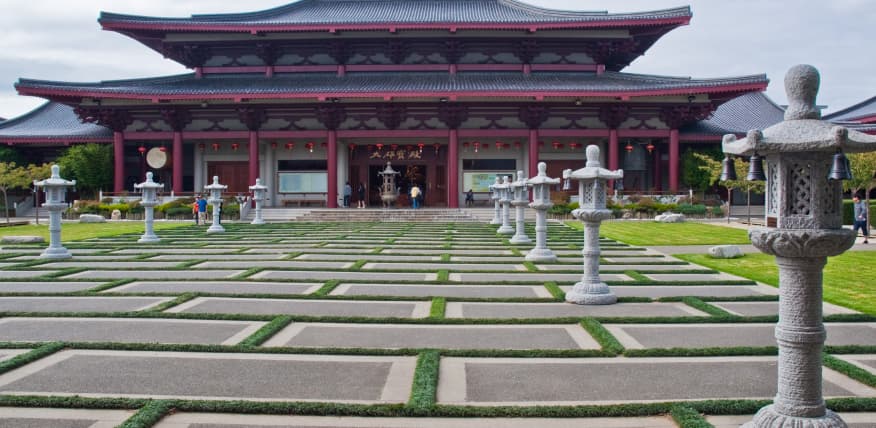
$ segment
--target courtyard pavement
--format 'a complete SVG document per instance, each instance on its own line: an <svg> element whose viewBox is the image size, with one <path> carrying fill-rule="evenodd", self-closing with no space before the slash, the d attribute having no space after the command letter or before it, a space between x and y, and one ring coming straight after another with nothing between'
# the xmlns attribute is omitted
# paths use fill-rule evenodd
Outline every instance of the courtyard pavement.
<svg viewBox="0 0 876 428"><path fill-rule="evenodd" d="M204 226L159 231L161 243L137 244L138 234L64 243L75 257L60 262L39 259L43 246L9 245L0 249L0 427L110 427L164 405L157 428L312 427L675 427L667 411L674 403L696 407L705 400L716 400L716 407L755 409L754 401L772 399L776 392L775 322L778 314L777 289L682 261L669 255L700 250L635 247L603 239L601 275L621 300L614 306L577 306L562 302L562 294L581 278L582 233L551 222L548 244L560 258L556 264L528 263L523 257L532 245L513 246L491 226L468 223L288 223L259 226L229 223L224 234L207 234ZM863 398L863 410L841 412L852 427L876 427L876 386L869 380L876 376L876 318L824 302L829 360L823 368L824 394L829 399ZM704 418L717 427L736 426L751 415L707 413ZM865 375L851 375L836 364L857 369Z"/></svg>

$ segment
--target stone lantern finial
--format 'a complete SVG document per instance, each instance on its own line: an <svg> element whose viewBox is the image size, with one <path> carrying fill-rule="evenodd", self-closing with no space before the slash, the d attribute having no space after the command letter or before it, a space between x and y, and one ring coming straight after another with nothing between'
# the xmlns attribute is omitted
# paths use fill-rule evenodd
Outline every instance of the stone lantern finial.
<svg viewBox="0 0 876 428"><path fill-rule="evenodd" d="M818 71L814 66L802 64L793 67L789 69L785 76L785 89L789 104L784 115L784 120L817 119L821 119L821 114L819 110L816 106L816 98L820 84L820 76Z"/></svg>
<svg viewBox="0 0 876 428"><path fill-rule="evenodd" d="M59 165L55 164L54 163L51 167L51 178L55 179L59 179L60 177L60 169Z"/></svg>
<svg viewBox="0 0 876 428"><path fill-rule="evenodd" d="M538 170L538 176L546 176L546 163L542 162L539 162L537 166Z"/></svg>
<svg viewBox="0 0 876 428"><path fill-rule="evenodd" d="M586 149L586 167L594 167L598 168L601 167L601 163L599 159L600 157L600 151L598 146L594 145L589 145Z"/></svg>
<svg viewBox="0 0 876 428"><path fill-rule="evenodd" d="M153 172L150 171L146 173L146 181L148 182L152 182L153 180Z"/></svg>

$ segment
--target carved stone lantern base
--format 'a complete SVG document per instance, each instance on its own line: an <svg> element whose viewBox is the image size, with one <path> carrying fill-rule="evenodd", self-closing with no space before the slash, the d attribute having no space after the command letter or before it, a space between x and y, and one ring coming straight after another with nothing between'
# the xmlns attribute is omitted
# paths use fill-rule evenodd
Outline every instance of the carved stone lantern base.
<svg viewBox="0 0 876 428"><path fill-rule="evenodd" d="M137 242L140 243L155 243L160 242L160 238L154 234L150 236L148 236L144 234L141 238L139 238Z"/></svg>
<svg viewBox="0 0 876 428"><path fill-rule="evenodd" d="M742 428L845 428L849 426L835 413L826 409L823 416L815 418L807 418L790 416L781 414L776 410L775 405L770 405L761 408L751 421L742 425Z"/></svg>
<svg viewBox="0 0 876 428"><path fill-rule="evenodd" d="M216 233L224 233L225 231L224 227L217 223L213 223L207 230L206 232L207 234Z"/></svg>
<svg viewBox="0 0 876 428"><path fill-rule="evenodd" d="M525 257L525 261L535 262L539 262L548 263L557 261L557 256L548 248L534 248L529 251Z"/></svg>
<svg viewBox="0 0 876 428"><path fill-rule="evenodd" d="M41 253L40 258L57 260L58 259L67 259L72 258L72 254L65 247L61 247L55 248L49 247Z"/></svg>
<svg viewBox="0 0 876 428"><path fill-rule="evenodd" d="M256 225L262 225L266 223L264 219L262 218L254 218L254 220L249 224Z"/></svg>
<svg viewBox="0 0 876 428"><path fill-rule="evenodd" d="M590 283L579 282L574 285L572 290L566 294L565 298L566 302L587 305L608 305L617 303L617 296L611 292L608 286L604 283Z"/></svg>

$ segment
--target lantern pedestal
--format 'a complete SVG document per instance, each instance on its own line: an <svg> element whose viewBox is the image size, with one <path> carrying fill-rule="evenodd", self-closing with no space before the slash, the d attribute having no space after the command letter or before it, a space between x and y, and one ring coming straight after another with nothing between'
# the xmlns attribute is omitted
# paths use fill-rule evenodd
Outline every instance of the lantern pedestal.
<svg viewBox="0 0 876 428"><path fill-rule="evenodd" d="M549 178L546 174L546 163L540 162L537 166L538 172L537 176L529 179L527 183L532 187L533 195L533 202L528 206L536 211L536 223L535 227L536 235L536 244L534 248L529 251L525 258L526 261L537 262L557 262L557 257L546 245L547 234L546 213L553 205L550 198L550 186L559 184L560 179Z"/></svg>
<svg viewBox="0 0 876 428"><path fill-rule="evenodd" d="M574 285L572 290L566 294L565 299L570 303L592 305L605 305L617 303L617 297L612 293L607 284L601 281L599 274L599 260L601 252L599 245L599 230L601 222L606 219L612 218L613 214L610 210L579 210L573 210L572 215L584 223L585 235L585 244L582 253L584 262L584 269L582 280Z"/></svg>
<svg viewBox="0 0 876 428"><path fill-rule="evenodd" d="M141 238L136 242L141 243L155 243L161 240L154 232L153 224L154 220L154 206L158 204L157 197L157 190L164 187L162 184L153 182L153 172L147 172L146 179L143 183L135 184L135 189L140 189L142 193L141 204L144 208L144 213L145 231Z"/></svg>
<svg viewBox="0 0 876 428"><path fill-rule="evenodd" d="M489 224L494 225L502 225L502 209L500 191L495 186L501 185L501 178L497 176L493 185L490 185L491 195L490 199L494 202L494 216Z"/></svg>
<svg viewBox="0 0 876 428"><path fill-rule="evenodd" d="M143 235L138 239L137 243L153 243L160 242L160 238L154 233L153 220L154 222L154 205L150 205L148 206L144 205L144 214L145 230Z"/></svg>
<svg viewBox="0 0 876 428"><path fill-rule="evenodd" d="M221 185L218 180L218 176L213 176L213 183L205 187L205 191L209 192L210 196L208 202L213 206L213 218L211 226L207 229L206 233L210 234L215 233L224 233L225 229L220 223L221 210L220 205L222 201L222 191L227 189L228 185Z"/></svg>
<svg viewBox="0 0 876 428"><path fill-rule="evenodd" d="M509 176L504 176L502 184L496 186L500 194L499 203L500 201L502 209L501 218L501 225L497 230L497 234L509 235L513 234L514 230L510 225L510 217L511 187Z"/></svg>
<svg viewBox="0 0 876 428"><path fill-rule="evenodd" d="M515 207L516 215L516 230L509 242L515 245L531 244L532 240L525 234L525 207L529 205L528 185L527 180L523 174L523 171L518 171L518 180L511 185L511 190L513 194L513 198L509 203Z"/></svg>
<svg viewBox="0 0 876 428"><path fill-rule="evenodd" d="M262 184L260 178L257 178L255 185L248 187L253 193L253 199L255 203L255 215L253 221L249 224L256 225L263 225L265 222L262 216L262 206L266 198L267 187Z"/></svg>
<svg viewBox="0 0 876 428"><path fill-rule="evenodd" d="M67 208L66 204L43 203L43 207L49 210L49 219L50 245L41 253L40 258L49 259L67 259L73 256L61 243L61 212Z"/></svg>

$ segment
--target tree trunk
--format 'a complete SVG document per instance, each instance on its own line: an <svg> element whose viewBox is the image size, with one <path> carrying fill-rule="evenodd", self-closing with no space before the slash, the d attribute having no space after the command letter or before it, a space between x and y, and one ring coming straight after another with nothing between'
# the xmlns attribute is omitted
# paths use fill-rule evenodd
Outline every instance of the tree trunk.
<svg viewBox="0 0 876 428"><path fill-rule="evenodd" d="M750 228L751 226L751 209L750 194L751 190L749 187L747 190L747 222L749 226Z"/></svg>
<svg viewBox="0 0 876 428"><path fill-rule="evenodd" d="M728 187L728 191L727 210L727 222L729 225L730 221L732 205L732 187Z"/></svg>
<svg viewBox="0 0 876 428"><path fill-rule="evenodd" d="M2 191L4 199L4 208L5 212L6 222L8 225L10 222L8 206L8 198L7 191L5 187L2 188L0 188L0 191Z"/></svg>

